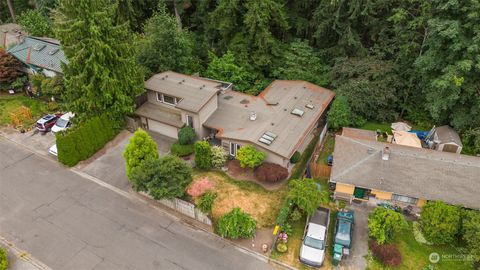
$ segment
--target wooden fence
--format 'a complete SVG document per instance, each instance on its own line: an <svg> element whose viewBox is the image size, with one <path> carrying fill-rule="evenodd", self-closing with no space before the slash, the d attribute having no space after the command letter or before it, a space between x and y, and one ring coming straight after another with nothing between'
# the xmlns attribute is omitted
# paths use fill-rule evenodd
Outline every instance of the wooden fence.
<svg viewBox="0 0 480 270"><path fill-rule="evenodd" d="M209 216L201 211L193 204L189 202L176 198L172 199L168 199L156 200L161 204L189 217L197 220L209 226L212 226L212 221ZM150 195L144 192L138 192L141 194L149 198L154 199Z"/></svg>
<svg viewBox="0 0 480 270"><path fill-rule="evenodd" d="M331 170L331 166L321 163L318 163L314 161L312 162L310 162L310 171L313 178L318 178L329 179L330 177Z"/></svg>

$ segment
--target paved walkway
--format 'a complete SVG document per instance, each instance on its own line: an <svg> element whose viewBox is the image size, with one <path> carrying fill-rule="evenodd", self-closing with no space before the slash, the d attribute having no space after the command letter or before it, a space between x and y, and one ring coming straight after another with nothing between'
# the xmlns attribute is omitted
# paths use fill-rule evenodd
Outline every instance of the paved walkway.
<svg viewBox="0 0 480 270"><path fill-rule="evenodd" d="M86 269L142 269L273 269L262 256L255 256L213 235L186 225L178 219L139 199L133 194L103 182L90 179L59 165L50 159L26 150L0 137L0 234L17 247L27 251L53 269Z"/></svg>

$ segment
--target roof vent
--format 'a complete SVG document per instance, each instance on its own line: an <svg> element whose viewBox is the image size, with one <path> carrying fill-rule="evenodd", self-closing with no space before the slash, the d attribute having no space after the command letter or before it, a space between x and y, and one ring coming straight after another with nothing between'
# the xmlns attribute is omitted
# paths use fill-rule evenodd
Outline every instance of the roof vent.
<svg viewBox="0 0 480 270"><path fill-rule="evenodd" d="M297 108L294 108L291 113L292 114L296 115L300 117L302 117L304 113L304 111Z"/></svg>
<svg viewBox="0 0 480 270"><path fill-rule="evenodd" d="M374 151L374 149L370 147L369 147L367 151L368 154L372 154Z"/></svg>
<svg viewBox="0 0 480 270"><path fill-rule="evenodd" d="M257 117L257 115L255 111L251 111L249 115L250 122L251 121L255 121Z"/></svg>
<svg viewBox="0 0 480 270"><path fill-rule="evenodd" d="M44 50L43 49L47 46L44 44L37 44L33 46L33 50L38 51Z"/></svg>
<svg viewBox="0 0 480 270"><path fill-rule="evenodd" d="M309 109L314 109L314 105L312 104L308 104L304 106Z"/></svg>
<svg viewBox="0 0 480 270"><path fill-rule="evenodd" d="M389 160L390 155L391 151L389 147L387 146L386 148L385 146L382 152L382 159L385 160Z"/></svg>
<svg viewBox="0 0 480 270"><path fill-rule="evenodd" d="M240 101L240 104L246 104L250 103L250 101L246 99L244 99Z"/></svg>

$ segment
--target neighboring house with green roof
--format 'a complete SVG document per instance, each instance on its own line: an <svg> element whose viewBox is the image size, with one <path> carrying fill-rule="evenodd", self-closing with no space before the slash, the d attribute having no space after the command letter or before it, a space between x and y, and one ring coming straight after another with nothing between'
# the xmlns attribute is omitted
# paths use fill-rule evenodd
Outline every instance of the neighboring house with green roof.
<svg viewBox="0 0 480 270"><path fill-rule="evenodd" d="M8 53L16 58L25 65L24 72L31 74L41 73L48 77L53 77L59 75L64 76L60 65L63 63L68 63L63 51L61 50L59 41L48 38L26 37L23 41L9 49Z"/></svg>

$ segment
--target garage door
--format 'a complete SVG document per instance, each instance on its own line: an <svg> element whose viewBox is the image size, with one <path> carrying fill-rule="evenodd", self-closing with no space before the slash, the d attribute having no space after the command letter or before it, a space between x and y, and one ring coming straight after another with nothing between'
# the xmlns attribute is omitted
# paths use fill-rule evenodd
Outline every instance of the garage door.
<svg viewBox="0 0 480 270"><path fill-rule="evenodd" d="M163 135L173 138L177 139L178 137L177 132L178 132L176 127L175 127L168 125L149 119L148 120L148 127L150 131L156 132Z"/></svg>

